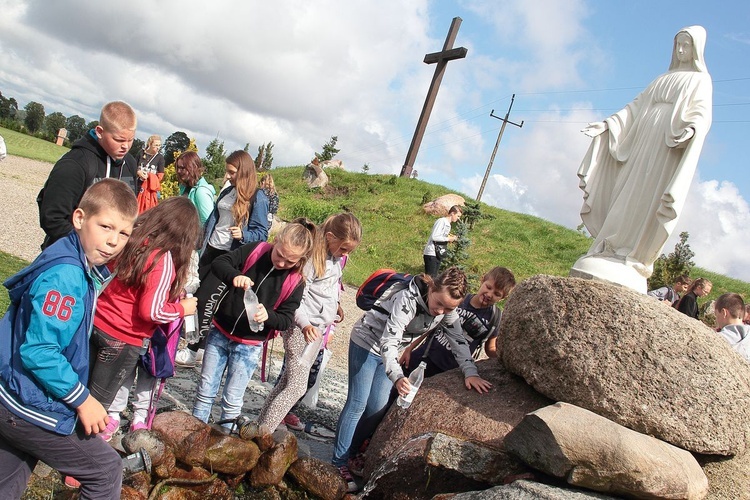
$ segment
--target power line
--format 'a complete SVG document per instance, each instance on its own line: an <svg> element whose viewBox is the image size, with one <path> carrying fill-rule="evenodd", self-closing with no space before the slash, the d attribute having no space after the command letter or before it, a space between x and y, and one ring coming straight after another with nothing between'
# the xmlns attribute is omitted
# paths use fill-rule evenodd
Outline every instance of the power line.
<svg viewBox="0 0 750 500"><path fill-rule="evenodd" d="M450 129L452 125L462 122L472 122L487 115L485 109L510 98L512 94L508 94L502 97L459 113L439 122L427 126L424 136L432 135ZM615 87L599 89L589 89L517 93L518 96L535 96L588 93L612 92L630 90L642 90L643 86L635 87ZM608 108L583 108L527 109L519 108L517 112L560 113L568 113L578 111L590 111L611 112L619 110L621 106ZM429 150L438 148L497 131L501 127L494 127L489 129L484 129L477 133L455 138L451 140L425 147L421 149ZM362 158L370 152L376 150L381 152L384 146L380 143L347 152L347 156L354 158ZM526 120L526 123L551 123L586 124L586 121L554 120L532 120ZM404 134L397 137L392 141L385 141L389 147L397 147L411 139L409 134ZM729 103L712 104L712 108L729 108L750 105L750 101L749 102ZM742 77L738 78L714 80L714 84L731 82L748 81L750 77ZM749 123L750 120L713 120L713 124L724 123ZM395 152L393 155L367 160L367 162L387 161L398 156Z"/></svg>

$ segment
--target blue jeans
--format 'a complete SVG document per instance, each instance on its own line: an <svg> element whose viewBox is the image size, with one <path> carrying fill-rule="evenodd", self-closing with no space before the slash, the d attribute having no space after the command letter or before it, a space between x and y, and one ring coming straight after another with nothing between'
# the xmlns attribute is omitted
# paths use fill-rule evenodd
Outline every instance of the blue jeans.
<svg viewBox="0 0 750 500"><path fill-rule="evenodd" d="M244 393L256 367L262 350L262 345L248 345L239 343L229 339L212 326L209 331L203 358L201 374L192 415L204 422L208 421L214 401L218 393L223 375L226 369L226 378L222 395L220 420L233 419L240 415L244 400ZM229 423L223 426L229 428L233 425Z"/></svg>
<svg viewBox="0 0 750 500"><path fill-rule="evenodd" d="M337 426L332 462L337 467L346 465L353 445L358 446L362 440L370 436L375 430L387 408L389 394L393 385L386 375L381 357L371 353L350 340L348 355L348 390L347 399L339 418ZM355 441L355 431L359 439Z"/></svg>

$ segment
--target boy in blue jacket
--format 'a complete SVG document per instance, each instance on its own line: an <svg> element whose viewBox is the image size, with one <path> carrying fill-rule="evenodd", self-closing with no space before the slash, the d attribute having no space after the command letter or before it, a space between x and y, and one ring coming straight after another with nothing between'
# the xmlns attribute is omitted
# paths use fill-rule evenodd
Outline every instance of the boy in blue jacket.
<svg viewBox="0 0 750 500"><path fill-rule="evenodd" d="M137 202L132 189L122 181L105 178L87 190L72 216L73 231L44 250L33 263L3 283L9 291L11 305L0 323L0 498L20 498L38 460L81 482L81 498L107 499L120 497L122 467L120 455L96 434L105 429L108 417L102 405L90 395L87 387L89 372L89 336L92 325L97 293L109 277L105 264L122 250L130 235L137 212Z"/></svg>

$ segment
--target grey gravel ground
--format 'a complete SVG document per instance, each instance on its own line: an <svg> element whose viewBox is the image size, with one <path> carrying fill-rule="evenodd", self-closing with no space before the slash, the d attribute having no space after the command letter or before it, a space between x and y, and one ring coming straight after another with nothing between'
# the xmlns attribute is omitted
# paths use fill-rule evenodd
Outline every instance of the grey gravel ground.
<svg viewBox="0 0 750 500"><path fill-rule="evenodd" d="M36 196L46 180L53 164L8 155L0 164L0 179L3 195L0 199L0 214L2 221L0 236L0 250L31 261L37 256L44 235L39 226L38 209L36 203ZM354 303L356 288L347 287L342 294L341 303L345 313L344 319L328 346L334 353L323 376L318 405L314 410L300 405L298 415L304 421L312 421L334 429L340 412L346 399L347 387L346 367L349 332L361 313ZM196 369L178 368L176 376L168 381L161 403L162 408L189 410L192 406L199 373ZM245 394L244 413L251 417L256 417L271 386L269 382L261 383L257 371ZM322 440L314 439L303 432L297 432L301 450L323 460L329 460L332 453L332 439ZM282 339L278 338L273 343L270 356L273 361L269 376L272 382L278 374L283 356Z"/></svg>

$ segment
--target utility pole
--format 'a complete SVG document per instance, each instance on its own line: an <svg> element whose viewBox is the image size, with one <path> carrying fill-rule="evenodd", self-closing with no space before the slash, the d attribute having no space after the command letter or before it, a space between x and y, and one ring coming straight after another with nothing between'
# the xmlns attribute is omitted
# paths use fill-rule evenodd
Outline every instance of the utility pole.
<svg viewBox="0 0 750 500"><path fill-rule="evenodd" d="M478 193L476 199L478 203L481 199L482 195L488 178L493 164L496 153L505 129L507 122L520 128L524 125L523 119L520 124L509 121L509 117L515 97L513 93L508 111L503 119L493 114L495 109L491 110L490 116L502 120L503 122L497 139L486 171Z"/></svg>
<svg viewBox="0 0 750 500"><path fill-rule="evenodd" d="M424 63L429 64L437 63L435 71L419 120L403 166L400 173L400 177L411 177L412 169L439 89L448 61L465 57L468 51L465 47L453 48L462 20L460 17L454 17L446 39L442 51L425 55Z"/></svg>

